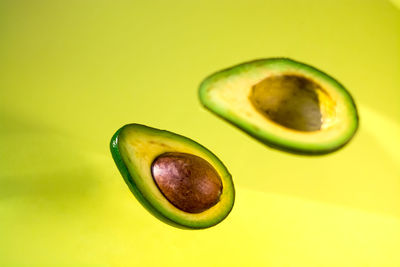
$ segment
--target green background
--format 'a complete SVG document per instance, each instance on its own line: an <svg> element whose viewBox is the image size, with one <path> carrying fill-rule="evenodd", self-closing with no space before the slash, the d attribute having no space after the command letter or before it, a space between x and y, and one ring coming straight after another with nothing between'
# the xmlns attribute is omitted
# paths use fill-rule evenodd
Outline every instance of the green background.
<svg viewBox="0 0 400 267"><path fill-rule="evenodd" d="M400 11L394 2L378 0L164 1L8 1L0 0L0 266L83 265L120 266L400 266ZM197 88L203 78L213 72L252 59L279 56L288 57L311 64L334 76L349 89L358 105L361 119L359 132L348 146L335 153L320 157L297 156L270 149L203 109L197 98ZM220 224L207 230L190 231L173 228L152 217L133 197L114 164L108 149L110 137L120 126L134 122L172 131L190 137L213 151L226 165L232 174L237 190L236 204L230 216Z"/></svg>

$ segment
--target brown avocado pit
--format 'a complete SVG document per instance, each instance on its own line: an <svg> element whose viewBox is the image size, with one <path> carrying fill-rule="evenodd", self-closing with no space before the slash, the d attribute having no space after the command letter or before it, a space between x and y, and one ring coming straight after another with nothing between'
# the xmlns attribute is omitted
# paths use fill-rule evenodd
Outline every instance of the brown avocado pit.
<svg viewBox="0 0 400 267"><path fill-rule="evenodd" d="M174 206L183 211L190 213L200 213L214 206L219 200L222 190L222 181L216 170L205 160L197 156L191 154L178 152L168 152L158 156L152 163L151 170L154 181L162 193Z"/></svg>
<svg viewBox="0 0 400 267"><path fill-rule="evenodd" d="M273 75L266 78L252 87L249 99L255 109L269 119L282 126L295 130L308 132L320 130L322 125L323 121L319 98L317 92L323 90L319 84L303 76L287 74L281 75Z"/></svg>

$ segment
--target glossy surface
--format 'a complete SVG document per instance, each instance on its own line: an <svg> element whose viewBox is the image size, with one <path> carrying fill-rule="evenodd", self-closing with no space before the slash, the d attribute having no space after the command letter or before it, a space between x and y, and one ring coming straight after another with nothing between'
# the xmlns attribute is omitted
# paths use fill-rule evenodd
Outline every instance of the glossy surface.
<svg viewBox="0 0 400 267"><path fill-rule="evenodd" d="M185 153L167 152L157 157L152 165L152 175L157 185L166 198L176 207L186 212L193 213L199 213L208 209L217 203L222 192L222 184L221 179L215 169L205 160L197 156Z"/></svg>
<svg viewBox="0 0 400 267"><path fill-rule="evenodd" d="M187 1L53 0L1 0L0 8L0 266L10 267L31 266L176 266L335 267L400 267L400 73L400 10L389 2L382 0L309 0ZM270 149L201 108L196 95L199 82L210 72L255 58L285 56L314 64L341 81L358 101L361 120L357 138L342 150L322 157L305 158ZM217 226L201 231L180 230L162 223L147 212L132 195L115 166L107 145L111 136L120 125L136 122L174 131L198 141L220 157L234 177L237 199L231 214Z"/></svg>

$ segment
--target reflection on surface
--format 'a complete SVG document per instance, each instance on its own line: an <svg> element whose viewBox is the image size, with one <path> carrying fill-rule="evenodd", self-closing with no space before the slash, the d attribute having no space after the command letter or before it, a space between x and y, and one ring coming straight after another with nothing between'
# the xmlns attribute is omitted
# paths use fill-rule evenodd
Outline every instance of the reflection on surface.
<svg viewBox="0 0 400 267"><path fill-rule="evenodd" d="M398 159L398 140L395 134L397 125L384 124L394 127L374 129L374 134L370 133L363 125L372 122L373 118L361 108L361 129L353 140L344 148L330 155L312 158L301 156L294 156L284 153L259 148L251 149L253 152L251 164L257 166L265 166L265 171L261 172L257 169L246 169L237 157L232 157L228 163L234 176L240 177L235 179L236 185L260 192L289 195L320 202L325 202L361 210L394 216L400 218L400 208L393 203L400 203L400 169ZM249 149L248 140L239 144L237 154L245 154ZM386 146L376 139L376 135L385 137ZM259 145L255 141L254 147Z"/></svg>
<svg viewBox="0 0 400 267"><path fill-rule="evenodd" d="M400 9L400 0L389 0L393 5L399 9Z"/></svg>

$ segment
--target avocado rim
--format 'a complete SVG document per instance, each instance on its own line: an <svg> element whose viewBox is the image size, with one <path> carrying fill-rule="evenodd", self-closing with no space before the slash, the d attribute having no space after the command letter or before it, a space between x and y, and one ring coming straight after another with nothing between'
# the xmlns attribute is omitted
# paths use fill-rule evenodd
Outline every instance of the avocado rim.
<svg viewBox="0 0 400 267"><path fill-rule="evenodd" d="M265 145L283 151L296 154L314 156L330 153L338 150L347 144L357 132L359 125L359 117L356 105L354 99L344 86L335 79L326 73L310 65L284 57L274 57L276 58L257 59L229 67L211 74L202 81L199 87L198 94L198 98L203 107L215 114L235 127L243 131ZM289 140L277 135L272 131L266 131L262 129L257 125L237 116L233 111L217 105L208 96L210 86L215 83L233 76L247 72L253 68L262 68L274 70L275 67L278 71L282 66L292 68L292 70L310 74L313 78L321 80L333 87L345 100L344 106L348 109L352 123L349 124L347 130L340 135L326 143L312 142L314 143L302 143L301 139L297 140ZM293 131L289 128L288 131Z"/></svg>
<svg viewBox="0 0 400 267"><path fill-rule="evenodd" d="M134 123L132 124L126 124L116 131L112 137L110 143L110 150L115 163L125 182L128 186L130 190L136 198L143 206L147 210L155 217L169 225L182 229L202 229L211 227L223 221L229 214L233 208L235 197L235 192L230 173L228 171L221 161L213 153L203 146L190 138L165 130L161 130L143 125ZM184 140L201 149L216 160L225 173L228 184L229 182L232 196L232 201L229 207L225 211L223 215L219 215L217 219L211 220L207 223L204 223L200 225L196 224L184 223L171 219L154 206L142 193L137 186L121 156L119 146L119 136L122 130L126 127L133 127L155 130L161 133L173 136Z"/></svg>

